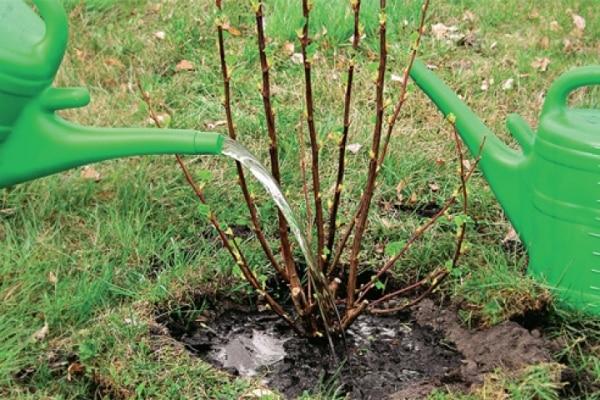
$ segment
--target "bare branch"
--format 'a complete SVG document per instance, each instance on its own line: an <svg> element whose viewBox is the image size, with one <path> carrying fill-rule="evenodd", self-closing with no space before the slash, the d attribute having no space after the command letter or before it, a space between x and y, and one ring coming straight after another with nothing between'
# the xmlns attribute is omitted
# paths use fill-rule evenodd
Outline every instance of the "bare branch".
<svg viewBox="0 0 600 400"><path fill-rule="evenodd" d="M334 197L330 211L328 238L327 237L325 267L329 274L330 269L328 266L331 259L334 242L337 229L337 216L342 194L345 169L345 163L346 147L350 123L350 113L355 65L354 53L347 71L347 81L344 102L344 117L342 137L339 142L339 149L336 184L334 190ZM353 51L356 52L358 48L361 34L359 22L360 6L360 0L356 0L352 3L352 7L354 14L354 31L352 45Z"/></svg>
<svg viewBox="0 0 600 400"><path fill-rule="evenodd" d="M257 37L262 77L262 88L261 92L266 120L268 133L270 141L269 151L271 164L271 172L277 183L281 184L281 180L279 164L277 138L274 113L271 100L269 65L266 53L266 40L264 31L263 12L263 4L260 0L255 8L255 15L257 31ZM290 283L291 289L303 287L298 276L291 249L291 244L287 230L288 226L282 213L278 211L279 234L281 243L281 249ZM292 296L296 308L301 316L306 305L299 302L299 299Z"/></svg>
<svg viewBox="0 0 600 400"><path fill-rule="evenodd" d="M417 54L421 39L424 32L424 28L427 12L429 6L430 0L424 0L421 10L421 15L417 33L416 39L412 46L408 64L403 73L403 76L400 93L398 100L393 113L388 122L388 127L384 141L383 150L382 149L378 162L378 166L382 165L386 157L390 140L396 122L402 108L406 100L409 74Z"/></svg>
<svg viewBox="0 0 600 400"><path fill-rule="evenodd" d="M308 47L311 42L309 36L309 27L310 7L309 0L302 0L303 15L305 21L300 39L302 56L304 68L305 84L306 117L309 132L312 161L311 166L313 189L317 234L317 261L320 267L324 265L323 252L325 243L324 222L320 183L319 158L319 144L315 126L314 115L314 106L311 76L311 65L312 61L309 57L308 52Z"/></svg>
<svg viewBox="0 0 600 400"><path fill-rule="evenodd" d="M262 230L256 206L247 186L245 174L242 166L240 162L236 161L236 166L238 177L238 182L243 194L243 196L249 211L254 231L267 258L275 270L282 276L284 280L289 281L289 277L286 270L280 267L279 263L275 259L268 242ZM218 21L217 24L219 53L224 90L224 98L223 105L225 110L228 130L228 134L232 139L236 140L236 131L232 115L230 81L231 79L226 61L223 27L223 21ZM216 6L221 12L221 0L216 0Z"/></svg>
<svg viewBox="0 0 600 400"><path fill-rule="evenodd" d="M355 233L351 250L349 271L347 289L347 312L354 308L354 304L359 255L363 235L366 227L367 217L374 191L378 165L378 156L382 131L384 108L384 90L387 55L386 30L386 17L385 13L386 5L386 0L380 0L379 35L379 61L378 74L376 84L376 118L370 154L369 168L366 187L361 198L360 211L356 222Z"/></svg>

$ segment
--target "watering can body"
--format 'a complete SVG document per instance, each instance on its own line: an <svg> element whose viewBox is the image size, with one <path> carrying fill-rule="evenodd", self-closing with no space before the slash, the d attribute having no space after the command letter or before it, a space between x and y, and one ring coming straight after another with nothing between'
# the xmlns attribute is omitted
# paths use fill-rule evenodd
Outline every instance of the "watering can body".
<svg viewBox="0 0 600 400"><path fill-rule="evenodd" d="M34 0L39 15L22 0L1 0L0 5L0 117L0 188L37 178L78 166L108 159L138 155L161 154L220 154L223 137L215 133L204 133L191 130L182 130L135 128L108 128L86 127L71 123L56 115L56 110L86 106L90 100L88 90L81 88L56 88L51 86L64 54L68 38L66 13L57 0Z"/></svg>
<svg viewBox="0 0 600 400"><path fill-rule="evenodd" d="M459 98L421 62L417 61L411 72L411 77L446 115L452 113L456 118L456 128L473 154L481 154L480 166L491 187L526 247L529 255L529 272L550 286L561 301L579 310L600 315L600 110L570 108L567 95L577 88L592 85L600 85L600 66L581 67L565 73L554 82L548 91L536 134L519 115L510 115L507 121L508 128L521 146L521 150L513 150L500 141Z"/></svg>

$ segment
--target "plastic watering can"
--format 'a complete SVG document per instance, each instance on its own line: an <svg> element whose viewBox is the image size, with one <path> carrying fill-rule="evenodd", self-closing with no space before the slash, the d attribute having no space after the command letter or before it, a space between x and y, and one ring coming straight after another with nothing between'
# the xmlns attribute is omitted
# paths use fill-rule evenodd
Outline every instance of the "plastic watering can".
<svg viewBox="0 0 600 400"><path fill-rule="evenodd" d="M600 110L573 108L568 105L568 95L577 88L592 85L600 85L600 65L576 68L560 76L548 90L536 134L519 115L508 116L507 127L521 146L521 151L513 150L500 141L455 94L422 63L417 61L411 71L411 77L445 115L451 113L456 116L456 127L471 152L478 154L481 143L485 139L479 164L492 189L526 247L529 255L529 272L554 288L558 298L577 309L600 315Z"/></svg>
<svg viewBox="0 0 600 400"><path fill-rule="evenodd" d="M86 127L67 122L55 114L57 110L86 106L90 100L88 91L83 88L50 88L63 57L67 42L67 15L57 0L33 0L40 16L22 0L0 0L0 188L15 184L93 162L136 155L165 154L220 154L223 138L220 134L187 130L132 128L108 128Z"/></svg>

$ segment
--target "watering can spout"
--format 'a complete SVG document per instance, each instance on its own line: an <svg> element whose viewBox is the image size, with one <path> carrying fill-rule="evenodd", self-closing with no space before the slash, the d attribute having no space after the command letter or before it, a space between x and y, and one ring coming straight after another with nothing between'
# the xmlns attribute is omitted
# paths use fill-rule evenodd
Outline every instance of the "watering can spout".
<svg viewBox="0 0 600 400"><path fill-rule="evenodd" d="M410 73L411 77L417 84L446 116L452 113L455 117L455 125L461 137L474 156L481 155L479 164L494 193L505 210L509 219L523 238L528 235L527 216L523 214L523 209L520 205L524 196L524 191L528 190L522 178L522 172L533 141L533 133L523 119L516 115L510 116L507 123L509 129L517 139L522 147L522 152L511 149L498 138L458 97L455 93L420 61L416 59Z"/></svg>
<svg viewBox="0 0 600 400"><path fill-rule="evenodd" d="M94 162L138 155L175 154L220 154L224 137L216 133L207 133L191 130L143 128L105 128L81 126L67 121L55 114L55 110L86 105L90 99L86 89L49 88L40 96L39 101L33 102L23 111L22 117L0 146L0 188L23 182Z"/></svg>

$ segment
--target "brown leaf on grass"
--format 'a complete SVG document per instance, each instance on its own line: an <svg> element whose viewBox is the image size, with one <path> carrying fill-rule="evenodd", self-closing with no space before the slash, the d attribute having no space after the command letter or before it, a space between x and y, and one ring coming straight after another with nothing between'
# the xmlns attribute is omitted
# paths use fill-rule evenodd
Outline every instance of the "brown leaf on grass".
<svg viewBox="0 0 600 400"><path fill-rule="evenodd" d="M432 192L436 192L439 191L440 187L437 183L433 182L432 182L428 184L429 187Z"/></svg>
<svg viewBox="0 0 600 400"><path fill-rule="evenodd" d="M45 339L49 332L49 327L47 322L45 322L42 328L41 328L32 335L32 339L37 342L41 341Z"/></svg>
<svg viewBox="0 0 600 400"><path fill-rule="evenodd" d="M581 16L576 14L572 14L572 20L574 25L574 29L578 31L582 32L585 30L586 24L586 20Z"/></svg>
<svg viewBox="0 0 600 400"><path fill-rule="evenodd" d="M568 53L574 50L574 46L572 41L570 39L566 38L564 39L563 40L563 51L566 53Z"/></svg>
<svg viewBox="0 0 600 400"><path fill-rule="evenodd" d="M520 242L519 236L518 235L514 228L511 226L510 228L503 239L502 242L504 244L511 242Z"/></svg>
<svg viewBox="0 0 600 400"><path fill-rule="evenodd" d="M447 39L454 40L459 39L464 36L458 32L458 26L447 26L442 23L431 24L431 31L434 38L438 40L443 40Z"/></svg>
<svg viewBox="0 0 600 400"><path fill-rule="evenodd" d="M48 280L51 284L56 285L58 281L58 279L56 275L53 271L50 271L48 274Z"/></svg>
<svg viewBox="0 0 600 400"><path fill-rule="evenodd" d="M400 180L396 187L396 193L397 199L401 202L402 202L404 197L402 193L406 186L406 181L404 180Z"/></svg>
<svg viewBox="0 0 600 400"><path fill-rule="evenodd" d="M164 40L166 37L166 33L163 31L158 31L154 33L154 37L159 40Z"/></svg>
<svg viewBox="0 0 600 400"><path fill-rule="evenodd" d="M194 66L192 62L188 60L183 59L175 66L176 71L190 71L194 69Z"/></svg>
<svg viewBox="0 0 600 400"><path fill-rule="evenodd" d="M502 85L502 89L505 91L511 90L512 89L514 84L514 79L512 78L508 78L510 79L505 80Z"/></svg>
<svg viewBox="0 0 600 400"><path fill-rule="evenodd" d="M223 126L227 124L227 121L225 120L217 120L219 121L209 122L205 123L205 126L209 129L214 129L218 127Z"/></svg>
<svg viewBox="0 0 600 400"><path fill-rule="evenodd" d="M548 70L548 67L550 63L551 62L549 58L545 57L541 58L537 58L531 63L531 67L539 71L544 72Z"/></svg>
<svg viewBox="0 0 600 400"><path fill-rule="evenodd" d="M550 45L550 39L546 36L545 36L540 39L539 44L542 49L548 49Z"/></svg>
<svg viewBox="0 0 600 400"><path fill-rule="evenodd" d="M99 182L102 178L100 173L93 167L88 165L89 166L84 166L81 171L81 177L85 180L92 180L96 182Z"/></svg>
<svg viewBox="0 0 600 400"><path fill-rule="evenodd" d="M283 46L283 54L284 52L285 56L290 57L294 54L295 50L295 46L294 43L287 41L286 41Z"/></svg>
<svg viewBox="0 0 600 400"><path fill-rule="evenodd" d="M554 20L550 22L549 27L551 31L556 31L554 32L561 30L561 27L558 21Z"/></svg>
<svg viewBox="0 0 600 400"><path fill-rule="evenodd" d="M74 378L73 377L82 375L85 371L85 367L80 363L76 361L76 362L71 363L67 369L67 381L71 382L70 381Z"/></svg>
<svg viewBox="0 0 600 400"><path fill-rule="evenodd" d="M222 24L223 31L224 30L228 32L233 36L237 36L235 37L241 36L241 32L236 28L230 25L231 24L227 21Z"/></svg>
<svg viewBox="0 0 600 400"><path fill-rule="evenodd" d="M413 192L410 197L408 202L410 203L408 204L416 204L418 201L418 197L416 192Z"/></svg>
<svg viewBox="0 0 600 400"><path fill-rule="evenodd" d="M482 82L481 87L480 87L482 91L487 91L495 82L496 81L492 78L488 79L484 79Z"/></svg>
<svg viewBox="0 0 600 400"><path fill-rule="evenodd" d="M475 14L469 10L466 10L463 14L462 19L465 21L471 22L475 22L477 18Z"/></svg>

